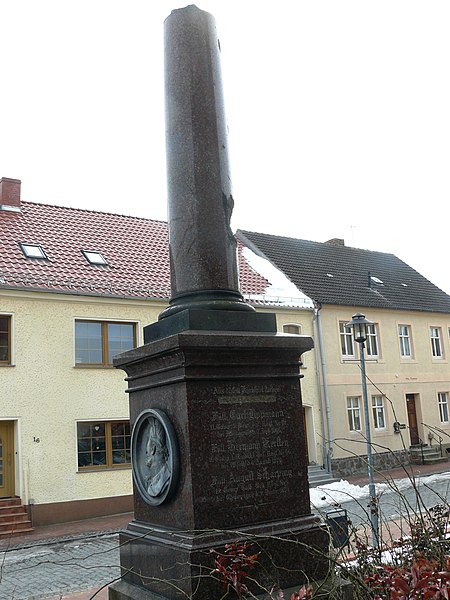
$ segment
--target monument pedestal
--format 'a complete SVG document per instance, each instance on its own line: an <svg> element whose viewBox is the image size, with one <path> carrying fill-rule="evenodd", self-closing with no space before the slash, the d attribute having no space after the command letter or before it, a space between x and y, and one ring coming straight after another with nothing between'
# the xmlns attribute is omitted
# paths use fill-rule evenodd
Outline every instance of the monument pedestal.
<svg viewBox="0 0 450 600"><path fill-rule="evenodd" d="M144 464L149 451L134 430L134 460L140 460L139 468L133 468L135 481L135 519L120 536L122 581L111 587L110 599L193 598L213 600L223 594L222 582L212 576L214 557L210 550L224 551L225 544L241 541L253 543L250 553L260 552L258 563L249 575L260 585L249 586L255 595L275 585L283 589L326 577L329 566L328 552L329 538L327 530L311 513L299 378L299 356L313 346L310 337L262 332L194 331L190 330L154 341L120 356L114 365L127 371L130 397L130 417L132 425L139 424L149 411L163 416L173 432L172 492L155 506L164 495L148 495Z"/></svg>

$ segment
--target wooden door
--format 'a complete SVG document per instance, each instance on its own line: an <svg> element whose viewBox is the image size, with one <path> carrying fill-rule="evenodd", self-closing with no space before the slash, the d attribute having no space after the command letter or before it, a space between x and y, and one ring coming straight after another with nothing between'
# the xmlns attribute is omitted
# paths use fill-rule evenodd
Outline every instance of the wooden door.
<svg viewBox="0 0 450 600"><path fill-rule="evenodd" d="M15 492L14 481L14 421L0 421L0 497L9 497L14 496Z"/></svg>
<svg viewBox="0 0 450 600"><path fill-rule="evenodd" d="M411 445L416 445L420 443L418 428L416 408L415 394L406 394L407 410L408 420L410 435L410 441Z"/></svg>

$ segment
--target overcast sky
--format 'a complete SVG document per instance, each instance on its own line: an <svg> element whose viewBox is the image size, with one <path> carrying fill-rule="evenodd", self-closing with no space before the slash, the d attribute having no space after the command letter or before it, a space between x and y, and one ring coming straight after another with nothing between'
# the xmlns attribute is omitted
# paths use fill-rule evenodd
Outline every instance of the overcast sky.
<svg viewBox="0 0 450 600"><path fill-rule="evenodd" d="M348 245L394 253L450 294L449 244L450 150L450 2L446 0L299 0L257 1L199 0L196 5L215 16L220 39L235 209L232 227L319 241L341 236ZM159 0L0 0L0 176L22 179L23 200L97 210L166 220L163 58L163 22L172 9L187 6L187 2Z"/></svg>

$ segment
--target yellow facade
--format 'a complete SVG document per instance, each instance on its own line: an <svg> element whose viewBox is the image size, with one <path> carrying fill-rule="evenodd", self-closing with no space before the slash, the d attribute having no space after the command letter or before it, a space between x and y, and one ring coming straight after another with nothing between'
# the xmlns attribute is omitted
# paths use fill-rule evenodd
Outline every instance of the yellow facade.
<svg viewBox="0 0 450 600"><path fill-rule="evenodd" d="M322 464L323 460L323 448L322 411L320 401L318 383L318 376L316 358L316 349L314 348L302 356L302 375L301 384L302 402L304 407L305 429L307 444L309 462L313 463ZM277 309L277 327L279 332L283 332L283 326L288 325L296 325L300 327L300 334L314 338L313 320L314 316L313 309L309 308L308 309L292 310L287 310Z"/></svg>
<svg viewBox="0 0 450 600"><path fill-rule="evenodd" d="M408 312L358 307L324 306L321 312L324 342L324 350L330 406L334 458L365 454L364 415L362 399L361 373L358 350L352 360L342 356L339 323L351 321L352 315L359 312L365 314L366 318L375 323L378 345L378 355L375 359L366 355L367 386L371 429L374 452L379 453L407 449L415 442L411 417L407 409L407 397L412 403L411 412L415 409L419 442L439 446L439 435L443 445L450 445L450 422L441 419L445 416L445 409L441 415L438 403L438 392L446 393L450 403L450 348L449 337L450 315L446 314L412 311ZM348 397L360 397L362 431L351 431L347 403ZM385 427L375 429L372 402L372 397L383 395ZM408 326L411 356L402 358L398 325ZM441 336L442 357L433 357L430 335L430 327L438 328ZM399 433L394 432L394 422L402 424Z"/></svg>
<svg viewBox="0 0 450 600"><path fill-rule="evenodd" d="M75 366L74 342L74 327L76 318L109 321L129 321L137 323L138 343L142 343L142 327L157 318L164 305L140 301L34 292L1 291L1 313L12 315L12 365L1 368L2 394L1 420L14 422L14 459L15 470L14 493L22 498L23 502L37 505L131 494L131 472L129 468L88 471L79 471L77 467L77 443L76 426L78 421L128 419L129 412L123 372L109 367L87 367Z"/></svg>

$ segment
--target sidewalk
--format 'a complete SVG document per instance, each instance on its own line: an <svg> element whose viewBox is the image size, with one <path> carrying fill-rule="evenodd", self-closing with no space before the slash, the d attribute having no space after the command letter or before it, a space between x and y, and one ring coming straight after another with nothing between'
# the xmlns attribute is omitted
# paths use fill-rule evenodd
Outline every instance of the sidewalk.
<svg viewBox="0 0 450 600"><path fill-rule="evenodd" d="M376 483L408 478L409 477L413 477L417 478L450 471L450 462L442 463L427 465L410 465L385 471L374 471L374 478ZM363 486L368 484L368 474L363 475L357 475L353 477L347 477L345 478L350 484Z"/></svg>
<svg viewBox="0 0 450 600"><path fill-rule="evenodd" d="M25 548L33 546L83 538L96 537L102 534L118 532L126 527L133 517L133 513L119 514L51 525L35 527L34 531L30 534L17 536L7 539L0 539L0 552L7 550Z"/></svg>

